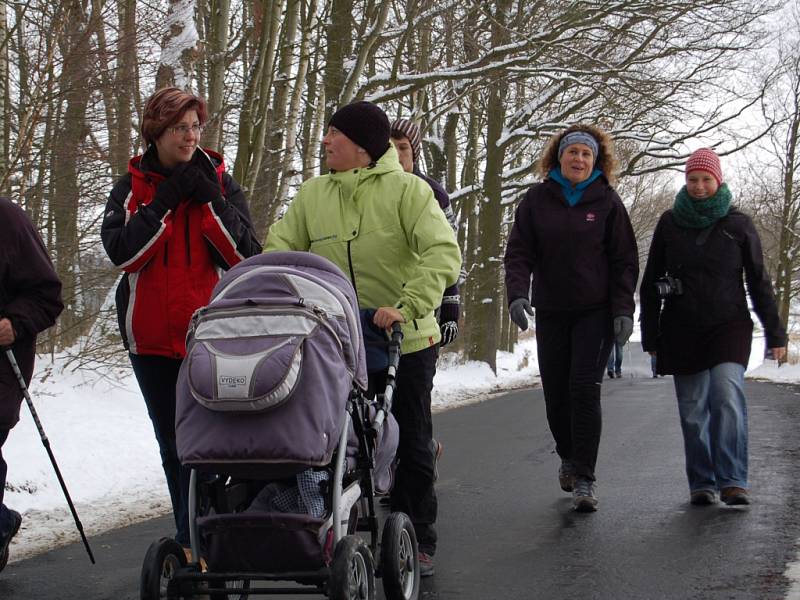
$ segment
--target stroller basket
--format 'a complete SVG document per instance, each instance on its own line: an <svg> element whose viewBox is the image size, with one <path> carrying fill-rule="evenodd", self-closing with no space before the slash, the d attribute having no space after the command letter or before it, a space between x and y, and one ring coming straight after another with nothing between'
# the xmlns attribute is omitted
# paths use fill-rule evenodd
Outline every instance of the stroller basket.
<svg viewBox="0 0 800 600"><path fill-rule="evenodd" d="M204 556L209 568L214 571L243 571L248 572L271 571L295 571L322 568L325 563L323 552L325 544L325 520L297 514L247 513L206 516L197 519Z"/></svg>

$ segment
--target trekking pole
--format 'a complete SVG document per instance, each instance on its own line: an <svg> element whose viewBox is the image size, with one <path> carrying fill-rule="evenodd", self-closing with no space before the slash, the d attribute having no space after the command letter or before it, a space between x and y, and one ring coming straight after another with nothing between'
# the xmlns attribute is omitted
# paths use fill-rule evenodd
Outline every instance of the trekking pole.
<svg viewBox="0 0 800 600"><path fill-rule="evenodd" d="M10 348L6 348L5 352L15 374L41 438L43 444L46 450L56 474L81 537L92 564L95 564L95 560L82 526L52 451L50 447L49 441L44 431L34 406L26 384L13 352Z"/></svg>

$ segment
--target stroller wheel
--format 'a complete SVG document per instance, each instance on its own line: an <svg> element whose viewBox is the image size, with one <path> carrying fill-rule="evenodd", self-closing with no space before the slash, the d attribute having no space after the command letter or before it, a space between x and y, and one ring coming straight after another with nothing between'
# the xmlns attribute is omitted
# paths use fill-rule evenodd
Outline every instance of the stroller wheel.
<svg viewBox="0 0 800 600"><path fill-rule="evenodd" d="M384 592L387 600L418 600L420 586L420 575L417 542L414 528L408 516L400 511L390 514L384 525L382 537L380 558Z"/></svg>
<svg viewBox="0 0 800 600"><path fill-rule="evenodd" d="M162 538L152 543L147 552L143 563L140 582L140 600L178 599L179 595L174 579L180 569L187 567L186 556L181 545L171 538Z"/></svg>
<svg viewBox="0 0 800 600"><path fill-rule="evenodd" d="M375 582L374 578L375 566L371 551L364 540L354 535L347 535L337 543L331 567L329 582L329 596L331 600L375 600Z"/></svg>

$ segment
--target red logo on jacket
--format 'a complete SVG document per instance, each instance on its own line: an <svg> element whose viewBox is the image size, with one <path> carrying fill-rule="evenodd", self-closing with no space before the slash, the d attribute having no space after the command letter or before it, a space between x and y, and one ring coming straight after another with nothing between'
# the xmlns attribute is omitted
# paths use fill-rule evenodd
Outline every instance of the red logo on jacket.
<svg viewBox="0 0 800 600"><path fill-rule="evenodd" d="M596 217L595 213L591 212L590 212L586 214L586 222L595 222L596 218Z"/></svg>

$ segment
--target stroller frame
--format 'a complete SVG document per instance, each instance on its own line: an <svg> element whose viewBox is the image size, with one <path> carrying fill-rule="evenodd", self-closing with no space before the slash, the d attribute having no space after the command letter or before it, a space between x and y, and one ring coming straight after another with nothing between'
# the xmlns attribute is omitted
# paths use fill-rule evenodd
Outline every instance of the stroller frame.
<svg viewBox="0 0 800 600"><path fill-rule="evenodd" d="M141 599L146 600L158 598L174 599L201 596L216 599L274 595L324 594L334 600L369 600L375 597L374 576L382 577L387 600L416 600L419 594L420 580L416 537L410 519L403 513L390 513L379 538L379 520L375 505L374 469L376 444L381 427L391 411L402 338L399 325L395 323L389 345L389 364L384 392L371 402L354 384L346 407L359 443L354 469L346 474L348 419L344 419L333 461L333 476L330 485L330 513L325 521L326 549L331 541L332 557L326 567L310 570L267 572L205 570L200 560L200 537L197 519L202 511L198 497L203 489L203 507L207 509L212 504L226 512L245 495L234 486L226 487L227 476L214 482L200 482L196 468L191 471L189 501L191 563L180 545L170 538L162 538L152 544L144 560L141 582ZM291 581L300 585L291 587L252 587L255 581L270 582ZM351 523L355 504L360 504L363 515ZM369 532L369 544L353 533ZM370 410L375 407L374 419L370 421ZM345 478L352 478L345 488Z"/></svg>

